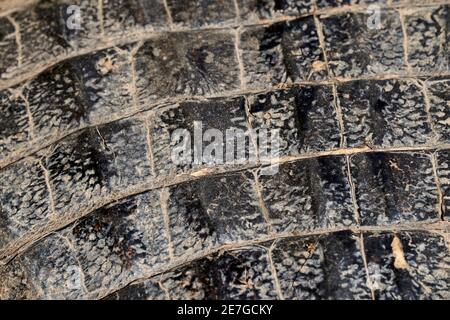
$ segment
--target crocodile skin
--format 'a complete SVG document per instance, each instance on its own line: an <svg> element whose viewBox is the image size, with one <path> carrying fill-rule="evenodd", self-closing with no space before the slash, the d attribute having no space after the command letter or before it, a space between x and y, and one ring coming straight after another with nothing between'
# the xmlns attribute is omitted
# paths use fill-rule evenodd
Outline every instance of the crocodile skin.
<svg viewBox="0 0 450 320"><path fill-rule="evenodd" d="M306 0L185 0L38 0L0 14L0 299L450 299L450 166L450 68L449 38L450 2L446 0ZM255 154L255 161L174 163L171 157L172 135L180 129L193 135L200 120L204 130L237 128L248 133L245 155ZM263 152L257 142L260 131L277 129L279 133L279 153ZM82 19L80 31L67 28L69 5L78 5ZM369 24L375 4L379 10L380 24L375 29Z"/></svg>

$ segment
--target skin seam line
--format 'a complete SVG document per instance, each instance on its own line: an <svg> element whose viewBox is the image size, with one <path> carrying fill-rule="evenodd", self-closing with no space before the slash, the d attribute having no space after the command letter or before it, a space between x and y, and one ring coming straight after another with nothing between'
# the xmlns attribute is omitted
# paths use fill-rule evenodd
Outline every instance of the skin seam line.
<svg viewBox="0 0 450 320"><path fill-rule="evenodd" d="M29 128L30 128L29 132L30 134L31 140L34 140L36 135L35 132L35 125L29 102L27 98L25 96L22 91L18 91L17 93L19 97L23 100L25 107L27 115Z"/></svg>
<svg viewBox="0 0 450 320"><path fill-rule="evenodd" d="M103 6L103 0L97 0L97 17L99 21L100 27L100 34L102 38L103 38L105 34L104 27L104 23Z"/></svg>
<svg viewBox="0 0 450 320"><path fill-rule="evenodd" d="M343 147L345 142L345 131L342 111L340 105L338 104L337 91L336 83L333 83L332 85L333 105L335 110L336 116L339 126L340 142L339 146ZM325 38L323 32L323 28L322 24L318 15L314 14L313 16L316 29L319 41L319 44L324 58L327 71L328 77L332 77L332 73L329 66L329 61L327 55L326 47L325 42ZM315 5L315 10L317 10L316 2Z"/></svg>
<svg viewBox="0 0 450 320"><path fill-rule="evenodd" d="M353 209L357 225L361 228L361 221L359 209L356 196L356 187L354 183L351 171L351 156L347 155L346 154L347 174L350 187ZM371 296L372 300L375 300L375 293L372 286L372 283L367 263L367 259L364 247L364 239L363 234L361 231L359 234L358 241L360 245L360 252L363 262L366 274L367 280L367 284L371 292Z"/></svg>
<svg viewBox="0 0 450 320"><path fill-rule="evenodd" d="M233 0L233 4L235 9L235 15L236 25L240 25L241 20L241 16L240 9L238 3L238 1L237 0Z"/></svg>
<svg viewBox="0 0 450 320"><path fill-rule="evenodd" d="M76 250L71 240L65 236L61 235L57 233L53 233L55 234L61 239L66 242L69 247L69 248L73 254L74 257L77 262L78 265L80 270L81 279L81 283L83 291L87 294L89 293L89 290L87 289L85 279L86 277L84 272Z"/></svg>
<svg viewBox="0 0 450 320"><path fill-rule="evenodd" d="M164 225L168 242L168 249L169 259L173 261L175 257L170 228L170 218L168 210L168 206L169 190L166 188L162 188L160 192L160 205L163 216Z"/></svg>
<svg viewBox="0 0 450 320"><path fill-rule="evenodd" d="M281 300L284 300L284 296L281 287L277 271L273 261L273 257L272 252L275 246L277 241L275 239L267 252L267 256L269 261L270 267L271 272L274 283L274 286L276 290L278 298Z"/></svg>
<svg viewBox="0 0 450 320"><path fill-rule="evenodd" d="M435 137L435 140L439 138L434 121L433 120L431 112L431 105L428 93L428 89L426 84L427 83L419 79L415 80L412 81L421 89L422 95L424 99L425 109L430 127L432 132Z"/></svg>
<svg viewBox="0 0 450 320"><path fill-rule="evenodd" d="M245 71L241 55L240 44L240 37L241 31L238 27L235 31L235 48L236 58L238 63L239 69L240 89L245 91L246 87L246 82L244 73Z"/></svg>
<svg viewBox="0 0 450 320"><path fill-rule="evenodd" d="M404 15L402 10L398 9L400 10L397 10L399 17L400 20L403 37L403 43L402 41L404 59L408 74L412 74L412 69L409 63L409 59L408 36L406 27L405 22L405 15Z"/></svg>
<svg viewBox="0 0 450 320"><path fill-rule="evenodd" d="M376 297L375 292L373 288L373 283L371 279L370 273L368 268L367 257L365 250L364 240L364 236L363 232L360 232L358 239L358 240L360 244L360 249L366 274L367 280L367 285L369 288L371 292L371 296L372 300L376 300Z"/></svg>
<svg viewBox="0 0 450 320"><path fill-rule="evenodd" d="M7 16L8 21L13 25L15 32L15 39L17 47L17 65L19 69L22 66L23 62L23 46L21 36L21 30L20 26L16 21L15 19L10 16Z"/></svg>
<svg viewBox="0 0 450 320"><path fill-rule="evenodd" d="M257 171L253 171L253 178L254 176L253 183L253 187L256 194L256 196L260 212L261 213L267 227L269 233L273 233L273 228L270 220L269 213L268 209L264 201L262 194Z"/></svg>
<svg viewBox="0 0 450 320"><path fill-rule="evenodd" d="M151 171L152 176L156 176L155 167L154 155L153 150L152 136L150 120L146 117L144 120L144 125L146 133L147 152L147 156Z"/></svg>
<svg viewBox="0 0 450 320"><path fill-rule="evenodd" d="M433 173L433 175L435 182L437 190L438 201L437 206L438 215L439 219L444 220L444 193L443 193L441 184L438 172L438 164L437 155L435 151L431 156L431 161Z"/></svg>
<svg viewBox="0 0 450 320"><path fill-rule="evenodd" d="M173 30L174 28L174 24L171 12L167 2L167 0L163 0L163 2L164 8L166 13L169 26L169 30Z"/></svg>
<svg viewBox="0 0 450 320"><path fill-rule="evenodd" d="M49 204L51 212L51 216L56 219L57 214L55 204L55 199L52 187L50 176L50 174L48 170L44 165L42 161L42 159L39 160L39 165L44 174L45 183L49 194L48 197Z"/></svg>

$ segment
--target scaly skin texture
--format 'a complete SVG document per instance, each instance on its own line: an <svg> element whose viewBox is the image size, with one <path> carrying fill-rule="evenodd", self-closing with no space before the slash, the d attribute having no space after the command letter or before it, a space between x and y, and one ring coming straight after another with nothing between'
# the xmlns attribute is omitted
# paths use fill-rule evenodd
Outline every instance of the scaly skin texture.
<svg viewBox="0 0 450 320"><path fill-rule="evenodd" d="M5 299L361 299L449 299L450 130L449 1L386 0L305 1L241 0L231 1L48 0L0 8L0 298ZM195 121L202 121L203 129L253 129L247 153L256 150L256 163L176 163L171 160L172 133L181 128L193 134ZM256 131L280 129L280 157L271 165L279 165L277 174L265 175L272 159L255 145ZM68 5L80 5L83 30L71 30L66 27ZM380 7L380 28L369 28L371 3Z"/></svg>

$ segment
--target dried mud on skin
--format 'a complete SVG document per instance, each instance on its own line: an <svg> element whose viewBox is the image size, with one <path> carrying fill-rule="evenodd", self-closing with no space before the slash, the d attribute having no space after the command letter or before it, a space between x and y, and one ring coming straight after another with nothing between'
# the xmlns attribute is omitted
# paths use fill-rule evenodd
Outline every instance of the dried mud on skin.
<svg viewBox="0 0 450 320"><path fill-rule="evenodd" d="M293 0L179 1L87 0L51 1L0 2L0 299L449 299L450 133L450 54L448 50L450 1ZM276 175L263 175L268 158L254 164L204 165L175 164L170 160L171 134L178 129L193 130L194 121L202 121L204 129L280 129L281 154ZM83 30L75 31L65 28L67 6L78 4L83 14ZM380 29L368 28L370 4L380 5Z"/></svg>

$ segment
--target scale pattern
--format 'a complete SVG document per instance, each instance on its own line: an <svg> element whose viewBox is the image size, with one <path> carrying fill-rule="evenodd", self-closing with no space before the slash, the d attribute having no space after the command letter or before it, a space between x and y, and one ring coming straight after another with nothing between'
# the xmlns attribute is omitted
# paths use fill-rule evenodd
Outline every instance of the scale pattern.
<svg viewBox="0 0 450 320"><path fill-rule="evenodd" d="M449 0L187 0L35 0L22 7L0 13L0 299L449 299L450 285L450 69L449 37L450 5ZM171 160L172 134L181 129L194 135L197 121L202 121L203 130L236 128L249 132L246 154L256 154L256 163L175 163ZM279 129L281 150L275 159L269 150L261 150L256 142L258 131ZM82 29L68 29L69 5L80 7ZM373 4L379 6L379 25L373 27ZM276 167L275 175L264 174Z"/></svg>

